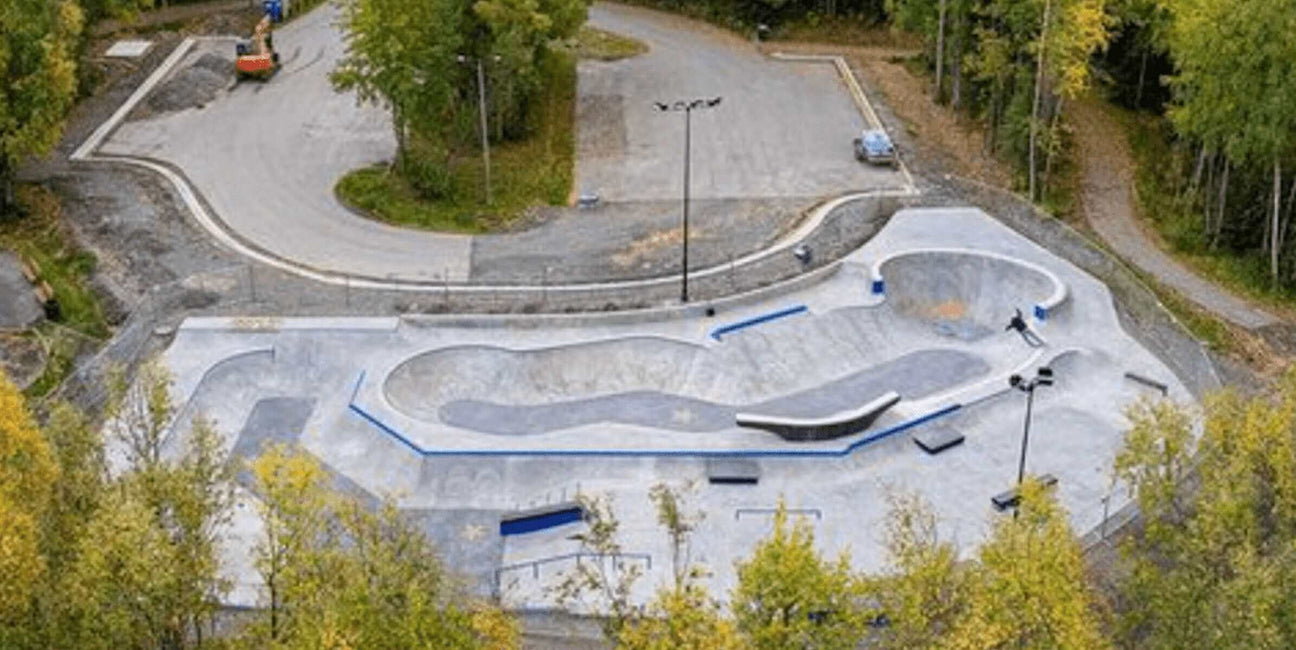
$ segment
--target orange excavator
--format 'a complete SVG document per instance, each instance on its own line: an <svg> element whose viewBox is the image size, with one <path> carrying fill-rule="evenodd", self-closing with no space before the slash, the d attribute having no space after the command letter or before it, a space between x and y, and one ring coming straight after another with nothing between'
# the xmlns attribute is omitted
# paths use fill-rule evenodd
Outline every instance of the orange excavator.
<svg viewBox="0 0 1296 650"><path fill-rule="evenodd" d="M274 51L271 33L272 27L271 17L268 13L256 26L251 38L236 43L236 71L239 79L250 78L267 79L279 69L279 54Z"/></svg>

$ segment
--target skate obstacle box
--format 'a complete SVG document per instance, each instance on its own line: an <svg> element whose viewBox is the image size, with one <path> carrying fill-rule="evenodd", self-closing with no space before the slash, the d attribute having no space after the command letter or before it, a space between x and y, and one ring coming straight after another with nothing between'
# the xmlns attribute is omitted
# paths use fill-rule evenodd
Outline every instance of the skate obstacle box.
<svg viewBox="0 0 1296 650"><path fill-rule="evenodd" d="M760 466L756 461L739 458L712 458L707 460L706 467L708 482L713 485L755 485L759 482L760 474Z"/></svg>
<svg viewBox="0 0 1296 650"><path fill-rule="evenodd" d="M913 438L916 445L924 451L931 455L937 454L964 443L964 435L957 430L947 426L936 425L925 427L914 433Z"/></svg>

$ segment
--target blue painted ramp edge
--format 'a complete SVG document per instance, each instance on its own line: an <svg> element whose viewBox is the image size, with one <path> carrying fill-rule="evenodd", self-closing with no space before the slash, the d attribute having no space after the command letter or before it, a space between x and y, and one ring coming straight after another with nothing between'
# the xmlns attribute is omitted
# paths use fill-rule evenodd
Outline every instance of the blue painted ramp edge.
<svg viewBox="0 0 1296 650"><path fill-rule="evenodd" d="M500 536L510 536L531 533L582 521L583 513L581 507L570 507L559 510L529 515L500 521Z"/></svg>
<svg viewBox="0 0 1296 650"><path fill-rule="evenodd" d="M961 410L964 404L956 403L893 425L861 438L840 449L825 448L799 449L792 446L785 448L728 450L718 449L477 449L473 450L455 449L425 449L354 402L348 403L348 410L414 453L427 457L609 457L636 458L678 457L701 458L843 458L868 445ZM355 390L356 395L365 375L362 374Z"/></svg>
<svg viewBox="0 0 1296 650"><path fill-rule="evenodd" d="M768 322L808 311L807 305L802 304L772 312L715 328L709 334L714 340L719 341L723 335Z"/></svg>

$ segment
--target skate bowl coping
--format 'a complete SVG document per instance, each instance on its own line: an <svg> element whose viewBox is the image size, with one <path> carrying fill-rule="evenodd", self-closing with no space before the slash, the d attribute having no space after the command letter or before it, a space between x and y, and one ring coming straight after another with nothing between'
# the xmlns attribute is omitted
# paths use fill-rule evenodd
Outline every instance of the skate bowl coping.
<svg viewBox="0 0 1296 650"><path fill-rule="evenodd" d="M1042 322L1056 316L1068 297L1068 287L1058 276L1042 266L1013 257L978 250L929 248L908 250L890 254L875 262L871 270L871 292L884 295L898 313L925 320L967 320L994 329L1001 328L1016 309L1028 310L1036 320Z"/></svg>

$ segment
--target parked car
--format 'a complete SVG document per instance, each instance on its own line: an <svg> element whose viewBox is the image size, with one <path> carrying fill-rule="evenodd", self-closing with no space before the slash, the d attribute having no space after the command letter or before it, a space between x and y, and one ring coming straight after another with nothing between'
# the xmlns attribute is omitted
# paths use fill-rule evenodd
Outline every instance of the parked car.
<svg viewBox="0 0 1296 650"><path fill-rule="evenodd" d="M854 149L856 160L873 164L896 166L898 162L898 157L894 146L888 135L880 129L864 130L860 137L854 139Z"/></svg>

